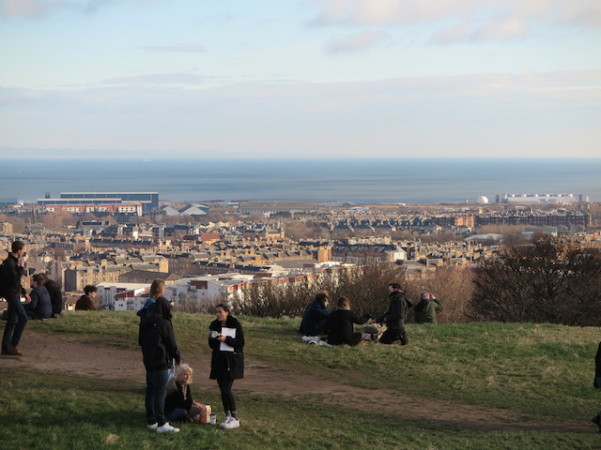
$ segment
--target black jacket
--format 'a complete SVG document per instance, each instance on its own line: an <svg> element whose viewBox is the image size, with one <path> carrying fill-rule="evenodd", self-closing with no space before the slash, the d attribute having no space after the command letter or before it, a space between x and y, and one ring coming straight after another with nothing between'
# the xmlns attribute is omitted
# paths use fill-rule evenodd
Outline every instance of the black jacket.
<svg viewBox="0 0 601 450"><path fill-rule="evenodd" d="M63 309L63 296L61 291L59 287L54 283L46 283L45 286L48 291L50 295L52 306L52 314L61 314Z"/></svg>
<svg viewBox="0 0 601 450"><path fill-rule="evenodd" d="M10 252L8 256L0 266L0 296L6 299L18 297L27 293L21 284L21 278L26 270L18 264L18 259Z"/></svg>
<svg viewBox="0 0 601 450"><path fill-rule="evenodd" d="M390 301L388 309L386 313L377 319L377 323L386 323L387 327L393 329L399 329L404 328L404 323L407 313L409 302L404 293L400 291L394 291L389 295Z"/></svg>
<svg viewBox="0 0 601 450"><path fill-rule="evenodd" d="M601 389L601 385L599 385L598 380L599 377L601 377L601 343L600 341L598 348L595 358L595 374L594 387L598 389Z"/></svg>
<svg viewBox="0 0 601 450"><path fill-rule="evenodd" d="M221 351L220 348L221 341L215 338L209 336L208 343L212 350L210 379L215 379L219 376L227 375L232 379L244 378L244 359L243 355L244 339L243 329L239 321L231 315L228 315L225 327L230 328L236 328L235 338L227 337L225 343L234 348L234 352L228 351ZM210 325L209 330L221 333L222 329L222 325L218 320L214 320Z"/></svg>
<svg viewBox="0 0 601 450"><path fill-rule="evenodd" d="M331 313L327 309L324 303L318 300L315 300L308 305L304 312L299 330L300 333L309 336L319 335L324 326L320 327L320 323L328 318Z"/></svg>
<svg viewBox="0 0 601 450"><path fill-rule="evenodd" d="M164 297L159 297L148 313L143 316L140 322L139 329L139 344L142 349L144 365L147 371L165 370L173 367L173 361L179 363L181 359L179 350L178 350L171 320L171 315L169 302Z"/></svg>
<svg viewBox="0 0 601 450"><path fill-rule="evenodd" d="M337 309L329 315L327 325L328 334L327 343L334 345L340 345L345 344L352 345L356 345L357 341L354 337L354 324L364 324L369 319L369 315L364 315L363 317L359 318L353 311L344 309Z"/></svg>
<svg viewBox="0 0 601 450"><path fill-rule="evenodd" d="M165 405L165 413L168 414L179 408L183 408L187 411L189 411L193 403L193 400L190 387L187 383L185 390L179 382L175 382L169 386L166 398Z"/></svg>

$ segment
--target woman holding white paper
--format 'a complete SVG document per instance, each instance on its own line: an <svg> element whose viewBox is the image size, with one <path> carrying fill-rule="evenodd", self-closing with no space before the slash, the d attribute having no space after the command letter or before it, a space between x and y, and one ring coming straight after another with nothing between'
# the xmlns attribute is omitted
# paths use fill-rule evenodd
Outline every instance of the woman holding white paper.
<svg viewBox="0 0 601 450"><path fill-rule="evenodd" d="M244 377L244 360L243 356L244 338L242 327L239 321L231 315L229 306L220 303L216 308L216 319L210 324L209 345L212 351L210 379L216 379L219 386L224 410L226 415L220 427L226 429L238 428L240 424L235 401L232 391L233 381Z"/></svg>

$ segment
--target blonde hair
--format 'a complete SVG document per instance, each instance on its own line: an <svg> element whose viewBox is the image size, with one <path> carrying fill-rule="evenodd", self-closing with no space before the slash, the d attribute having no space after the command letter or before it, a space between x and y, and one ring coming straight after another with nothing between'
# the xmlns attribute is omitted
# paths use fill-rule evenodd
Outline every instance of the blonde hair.
<svg viewBox="0 0 601 450"><path fill-rule="evenodd" d="M150 297L155 299L159 297L164 291L165 287L165 282L162 280L154 280L151 285L149 295Z"/></svg>
<svg viewBox="0 0 601 450"><path fill-rule="evenodd" d="M187 383L191 384L193 379L193 375L194 371L187 363L183 363L176 366L174 376L174 380L177 381L181 381L181 378L183 374L188 373L189 375L189 379Z"/></svg>

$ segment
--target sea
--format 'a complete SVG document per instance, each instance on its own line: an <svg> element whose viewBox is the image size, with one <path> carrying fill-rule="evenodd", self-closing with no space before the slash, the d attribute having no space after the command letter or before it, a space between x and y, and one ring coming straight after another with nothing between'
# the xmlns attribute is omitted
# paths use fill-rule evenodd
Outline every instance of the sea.
<svg viewBox="0 0 601 450"><path fill-rule="evenodd" d="M61 192L158 191L161 202L186 203L216 201L307 201L337 204L346 203L456 203L475 202L483 195L493 203L497 194L510 193L570 193L587 197L592 201L601 201L601 159L510 159L492 158L460 159L454 158L370 159L198 159L81 159L0 159L0 199L16 199L28 203L47 196L58 197Z"/></svg>

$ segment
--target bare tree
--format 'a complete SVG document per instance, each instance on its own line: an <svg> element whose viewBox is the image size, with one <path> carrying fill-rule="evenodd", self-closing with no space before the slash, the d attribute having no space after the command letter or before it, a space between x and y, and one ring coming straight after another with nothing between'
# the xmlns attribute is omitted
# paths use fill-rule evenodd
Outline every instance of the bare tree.
<svg viewBox="0 0 601 450"><path fill-rule="evenodd" d="M570 325L601 325L601 253L599 249L584 247L580 244L563 238L555 238L543 235L534 238L532 244L517 246L508 249L497 259L486 262L480 267L476 269L475 288L472 305L478 317L484 320L510 321L549 322Z"/></svg>

